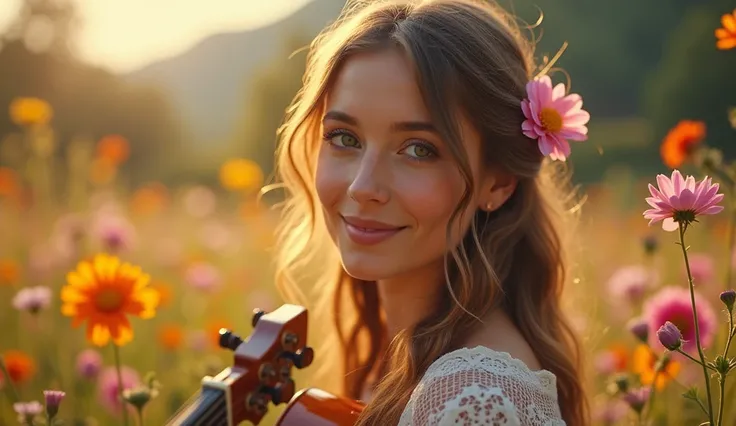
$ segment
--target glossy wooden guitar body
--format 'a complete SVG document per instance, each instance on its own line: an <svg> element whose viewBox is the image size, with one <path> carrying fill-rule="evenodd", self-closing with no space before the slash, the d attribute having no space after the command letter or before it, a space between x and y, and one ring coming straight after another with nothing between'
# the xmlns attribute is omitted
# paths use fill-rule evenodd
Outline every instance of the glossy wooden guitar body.
<svg viewBox="0 0 736 426"><path fill-rule="evenodd" d="M354 400L336 396L315 388L308 388L297 393L291 401L277 422L275 426L353 426L364 407L363 403Z"/></svg>

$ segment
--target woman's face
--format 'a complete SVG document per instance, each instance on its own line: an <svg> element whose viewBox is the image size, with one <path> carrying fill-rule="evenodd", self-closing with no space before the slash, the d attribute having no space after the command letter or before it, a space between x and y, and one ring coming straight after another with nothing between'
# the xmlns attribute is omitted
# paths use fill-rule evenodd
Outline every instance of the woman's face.
<svg viewBox="0 0 736 426"><path fill-rule="evenodd" d="M327 228L340 253L343 265L348 274L358 279L374 281L392 278L423 268L442 266L444 254L449 250L446 234L447 225L465 190L465 184L448 146L433 127L410 63L398 50L385 51L355 55L344 63L327 97L323 119L324 140L320 147L316 175L316 189L324 212ZM460 120L461 137L470 162L475 182L479 182L480 138L467 122ZM489 186L481 184L458 224L458 233L452 237L455 242L465 233L476 210L488 202L485 192L490 192Z"/></svg>

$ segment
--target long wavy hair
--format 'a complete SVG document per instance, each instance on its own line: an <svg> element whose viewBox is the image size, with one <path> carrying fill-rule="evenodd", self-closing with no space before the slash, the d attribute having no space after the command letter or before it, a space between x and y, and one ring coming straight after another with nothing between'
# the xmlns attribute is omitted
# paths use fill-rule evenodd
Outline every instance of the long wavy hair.
<svg viewBox="0 0 736 426"><path fill-rule="evenodd" d="M302 86L288 110L279 134L276 182L286 190L276 248L276 281L286 300L309 300L303 290L304 282L319 293L319 305L312 312L323 315L316 323L321 335L329 334L332 339L323 341L318 356L325 377L337 377L338 383L318 382L318 386L356 399L371 380L377 380L372 398L359 419L359 425L396 424L418 381L430 365L442 355L462 345L462 340L481 325L480 319L494 309L504 309L530 344L542 367L556 375L561 413L568 426L588 424L588 405L583 386L582 354L577 336L563 312L562 296L568 268L565 232L570 226L571 193L568 174L543 158L536 143L521 133L523 117L520 102L526 97L525 84L539 71L534 65L533 44L526 39L515 20L495 4L472 0L380 1L349 2L335 23L323 31L311 44ZM475 182L458 132L457 113L465 114L481 135L484 166L504 170L518 177L517 188L504 205L493 212L477 211L462 242L448 249L445 264L446 287L435 312L411 329L403 330L389 342L376 285L347 276L326 231L314 184L317 153L322 140L321 125L325 97L341 66L351 55L384 49L400 49L414 66L418 83L434 123L449 146L466 183L465 192L450 221L446 234L470 202ZM333 324L333 333L326 333L325 324Z"/></svg>

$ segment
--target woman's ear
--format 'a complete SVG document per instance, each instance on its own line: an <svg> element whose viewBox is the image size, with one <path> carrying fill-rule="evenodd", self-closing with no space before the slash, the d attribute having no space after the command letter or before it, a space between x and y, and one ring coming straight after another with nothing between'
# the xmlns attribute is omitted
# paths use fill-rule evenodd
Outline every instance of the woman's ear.
<svg viewBox="0 0 736 426"><path fill-rule="evenodd" d="M490 212L495 211L503 205L513 193L516 188L518 181L517 177L508 172L502 171L492 171L485 177L481 186L481 192L479 198L479 208L485 211Z"/></svg>

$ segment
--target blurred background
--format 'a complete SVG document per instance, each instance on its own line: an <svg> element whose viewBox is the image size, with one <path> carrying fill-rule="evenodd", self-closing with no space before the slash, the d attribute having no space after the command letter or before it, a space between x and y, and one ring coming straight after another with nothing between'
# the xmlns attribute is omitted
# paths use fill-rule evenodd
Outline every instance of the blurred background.
<svg viewBox="0 0 736 426"><path fill-rule="evenodd" d="M59 290L76 263L100 251L111 252L149 272L162 301L155 320L134 323L135 340L121 352L132 383L140 383L146 371L155 371L163 385L160 398L148 410L152 424L160 424L196 389L204 372L217 372L232 360L215 346L216 329L226 324L247 335L252 307L271 309L281 303L273 287L270 251L275 216L256 203L255 193L272 172L276 133L286 107L300 86L308 43L344 6L343 0L75 0L1 0L0 5L0 296L0 348L23 400L39 399L41 389L62 388L69 393L61 413L74 424L119 424L108 369L113 364L109 347L94 349L60 312ZM656 2L633 0L501 0L501 4L531 24L543 13L537 56L553 56L566 41L570 45L557 64L572 76L571 91L582 94L591 117L589 143L576 145L572 161L574 179L588 198L581 222L587 237L581 248L606 247L587 251L578 280L598 315L578 317L580 329L603 330L585 341L592 356L605 350L610 371L628 371L635 342L619 327L609 326L642 308L639 301L627 311L606 302L605 283L619 266L651 261L653 240L642 216L647 181L666 169L660 156L660 143L670 129L683 119L701 120L707 127L706 142L730 158L736 154L733 131L725 111L736 102L736 55L716 50L714 34L722 15L733 10L733 0L671 0ZM705 220L693 241L715 283L717 265L731 265L726 248L726 219ZM683 283L675 247L667 244L668 255L656 261L663 281ZM30 308L17 300L21 289L37 286L49 288L52 295ZM8 386L0 393L0 425L15 424ZM717 299L716 285L707 294ZM621 241L622 229L632 238Z"/></svg>

